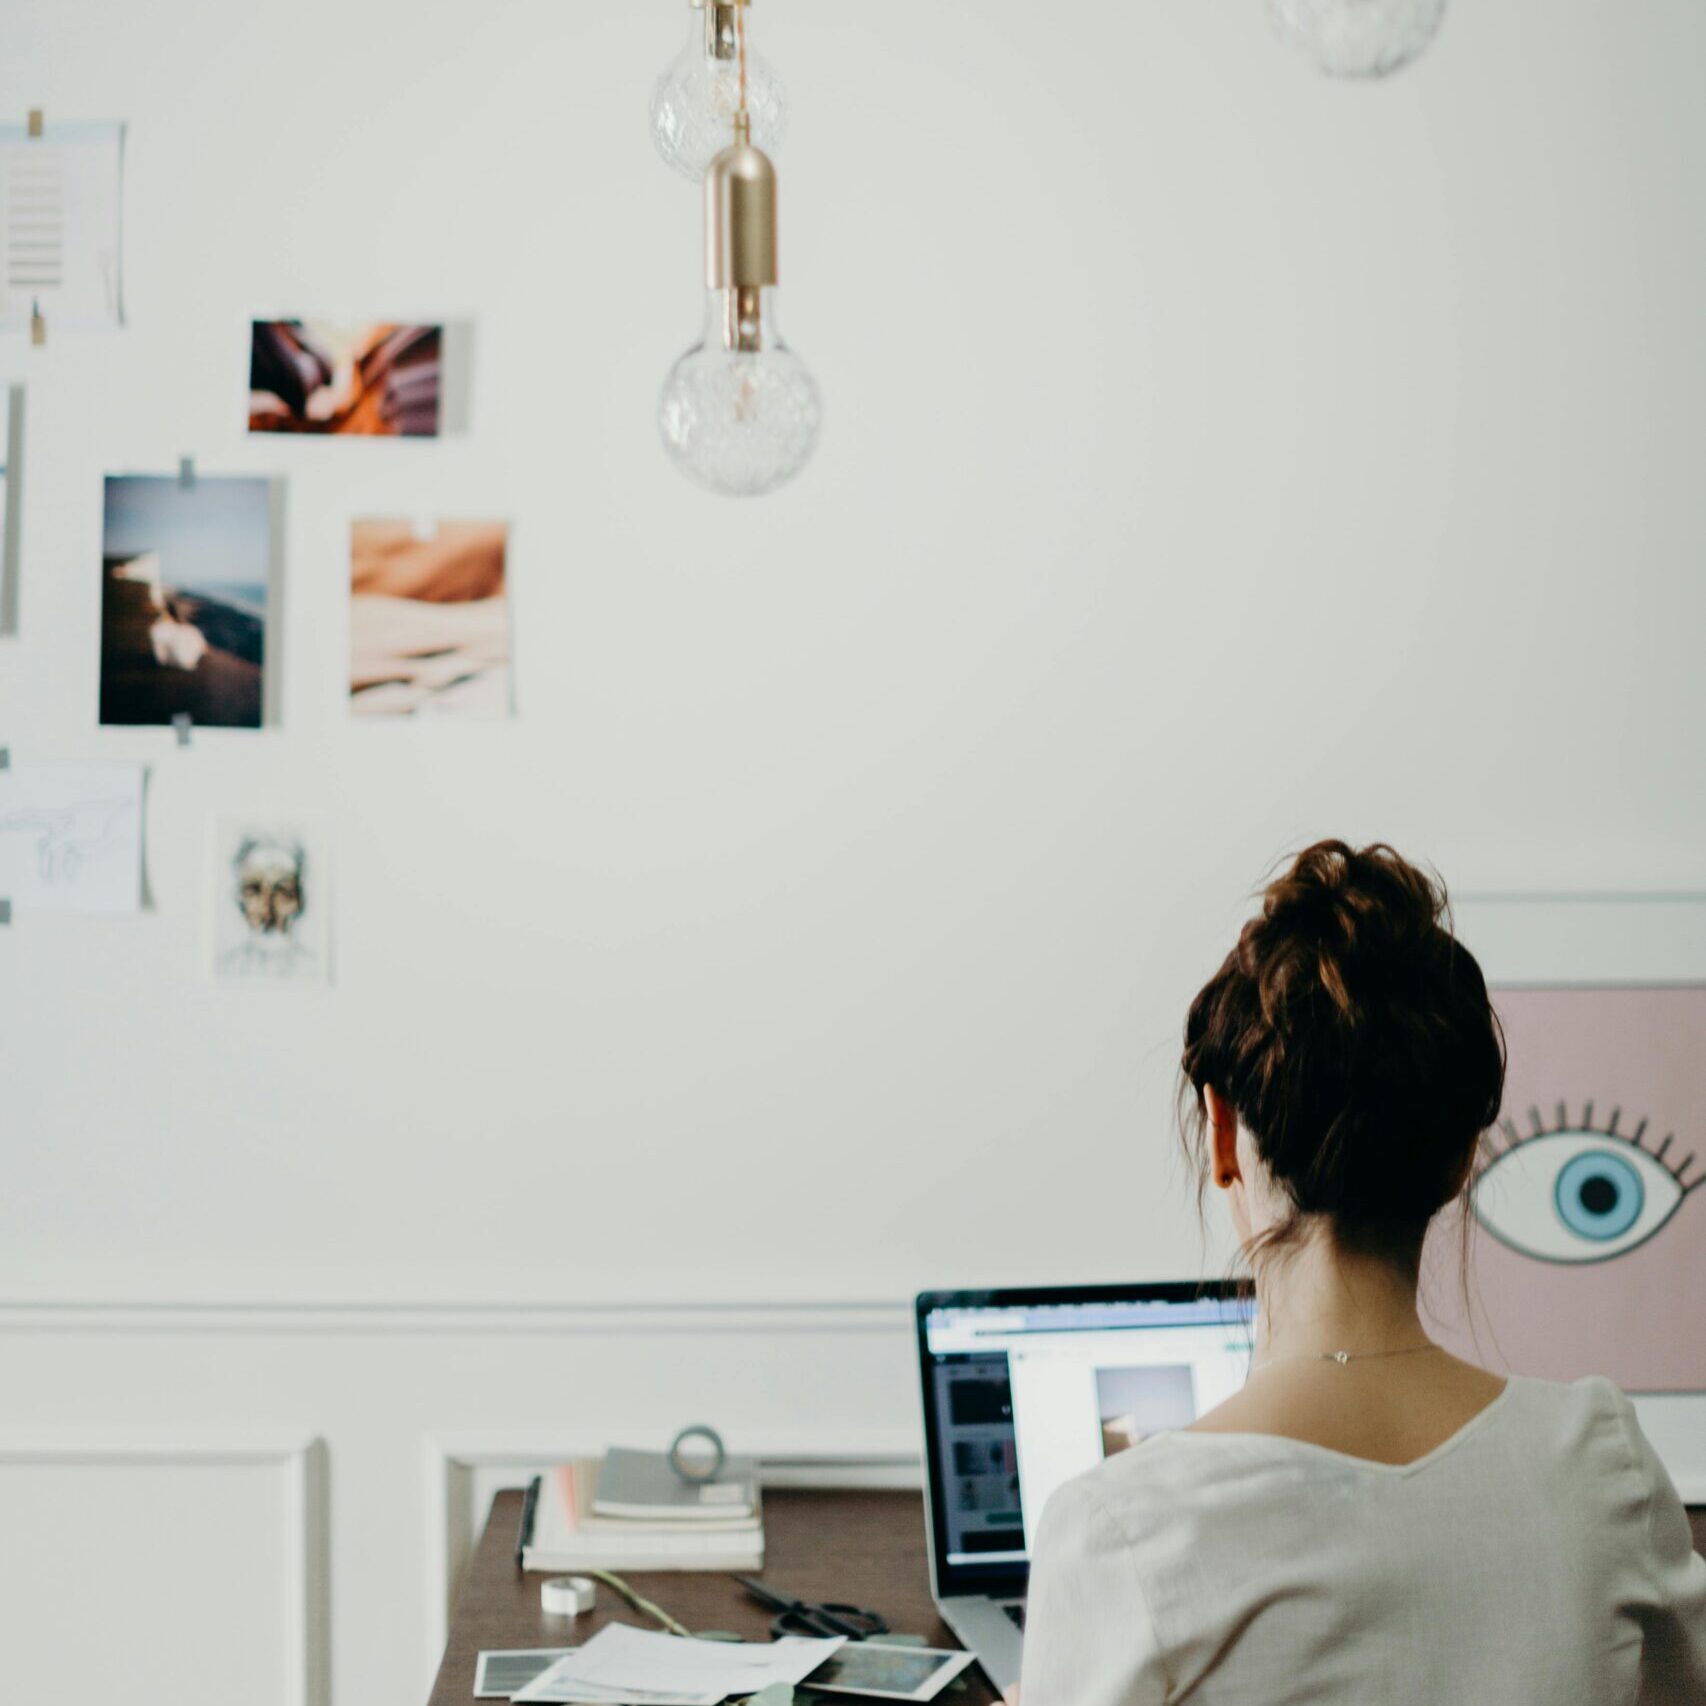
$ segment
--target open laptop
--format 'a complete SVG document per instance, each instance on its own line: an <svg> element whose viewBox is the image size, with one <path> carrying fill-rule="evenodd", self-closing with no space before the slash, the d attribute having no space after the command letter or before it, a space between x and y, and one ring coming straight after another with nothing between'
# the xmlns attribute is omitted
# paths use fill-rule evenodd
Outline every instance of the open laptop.
<svg viewBox="0 0 1706 1706"><path fill-rule="evenodd" d="M915 1302L924 1412L928 1539L933 1595L942 1616L1000 1690L1019 1679L1031 1537L1048 1497L1061 1483L1155 1432L1183 1426L1242 1387L1251 1345L1251 1306L1231 1283L1192 1283L922 1293Z"/></svg>

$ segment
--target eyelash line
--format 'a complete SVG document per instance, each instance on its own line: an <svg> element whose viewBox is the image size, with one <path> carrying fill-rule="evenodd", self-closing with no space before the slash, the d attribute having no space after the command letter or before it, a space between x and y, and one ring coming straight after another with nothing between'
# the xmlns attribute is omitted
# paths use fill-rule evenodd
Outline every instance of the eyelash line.
<svg viewBox="0 0 1706 1706"><path fill-rule="evenodd" d="M1593 1124L1594 1103L1591 1099L1585 1103L1580 1120L1571 1119L1564 1101L1556 1103L1556 1126L1546 1126L1537 1105L1531 1105L1528 1114L1532 1130L1524 1134L1509 1116L1501 1116L1496 1126L1483 1135L1483 1146L1494 1151L1492 1159L1477 1170L1477 1178L1494 1162L1528 1142L1564 1131L1580 1132L1609 1138L1634 1146L1664 1167L1676 1181L1685 1196L1699 1186L1706 1185L1706 1170L1690 1182L1684 1177L1697 1158L1693 1150L1676 1164L1666 1156L1674 1140L1674 1133L1668 1133L1656 1149L1648 1149L1643 1140L1649 1121L1643 1116L1631 1134L1617 1130L1622 1111L1621 1106L1613 1107L1605 1126ZM1494 1131L1502 1132L1506 1141L1494 1149Z"/></svg>

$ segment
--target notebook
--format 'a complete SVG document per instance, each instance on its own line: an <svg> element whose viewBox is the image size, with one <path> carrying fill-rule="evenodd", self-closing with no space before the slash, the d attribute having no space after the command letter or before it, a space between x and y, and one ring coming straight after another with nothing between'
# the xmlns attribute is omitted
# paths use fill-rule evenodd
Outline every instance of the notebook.
<svg viewBox="0 0 1706 1706"><path fill-rule="evenodd" d="M643 1519L661 1518L714 1522L726 1517L751 1515L756 1506L756 1470L752 1459L728 1458L713 1481L690 1483L677 1474L666 1454L614 1447L605 1454L593 1508L598 1516Z"/></svg>
<svg viewBox="0 0 1706 1706"><path fill-rule="evenodd" d="M655 1520L599 1516L593 1509L602 1468L599 1459L581 1459L558 1467L536 1479L529 1500L530 1520L525 1520L520 1549L522 1567L527 1570L558 1571L581 1569L746 1571L762 1569L764 1554L762 1523L755 1488L751 1510L730 1513L718 1520L664 1518Z"/></svg>

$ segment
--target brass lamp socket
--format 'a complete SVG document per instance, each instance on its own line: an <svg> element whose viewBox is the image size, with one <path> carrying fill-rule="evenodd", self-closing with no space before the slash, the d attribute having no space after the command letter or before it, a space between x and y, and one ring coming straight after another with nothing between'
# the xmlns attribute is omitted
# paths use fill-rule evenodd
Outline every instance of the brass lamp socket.
<svg viewBox="0 0 1706 1706"><path fill-rule="evenodd" d="M736 141L713 158L704 177L707 286L713 289L744 289L775 285L778 279L777 186L776 171L768 156L749 142L743 126L737 122Z"/></svg>
<svg viewBox="0 0 1706 1706"><path fill-rule="evenodd" d="M750 5L751 0L689 0L694 10L703 10L705 17L705 50L708 57L723 60L732 60L738 57L738 43L736 15L738 9Z"/></svg>

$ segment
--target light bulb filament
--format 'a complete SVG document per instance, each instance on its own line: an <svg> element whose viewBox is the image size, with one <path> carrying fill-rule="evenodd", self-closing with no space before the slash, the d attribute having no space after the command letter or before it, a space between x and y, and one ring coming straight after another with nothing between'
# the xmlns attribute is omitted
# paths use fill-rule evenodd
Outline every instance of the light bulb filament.
<svg viewBox="0 0 1706 1706"><path fill-rule="evenodd" d="M724 347L732 351L755 352L762 348L762 318L760 289L755 286L741 286L724 289L722 325Z"/></svg>

